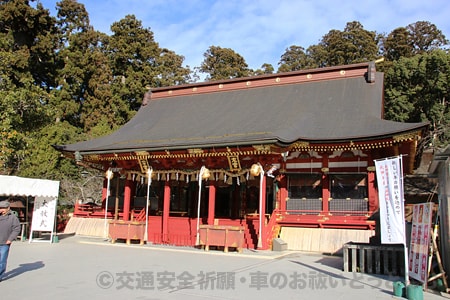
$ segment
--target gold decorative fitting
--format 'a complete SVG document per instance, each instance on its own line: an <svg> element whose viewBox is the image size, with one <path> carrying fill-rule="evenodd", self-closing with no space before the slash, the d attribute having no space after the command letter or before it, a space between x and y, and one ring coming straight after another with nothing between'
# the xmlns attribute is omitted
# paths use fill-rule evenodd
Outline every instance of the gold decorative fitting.
<svg viewBox="0 0 450 300"><path fill-rule="evenodd" d="M342 76L346 74L346 71L345 70L341 70L340 72L340 76L341 74Z"/></svg>
<svg viewBox="0 0 450 300"><path fill-rule="evenodd" d="M329 168L325 167L323 167L322 169L321 167L321 172L324 173L328 173L329 172Z"/></svg>
<svg viewBox="0 0 450 300"><path fill-rule="evenodd" d="M174 92L171 90L169 90L168 93L170 95Z"/></svg>
<svg viewBox="0 0 450 300"><path fill-rule="evenodd" d="M275 80L278 84L281 80L278 76Z"/></svg>
<svg viewBox="0 0 450 300"><path fill-rule="evenodd" d="M191 149L188 149L188 153L191 154L200 154L204 153L204 150L200 148L195 148Z"/></svg>
<svg viewBox="0 0 450 300"><path fill-rule="evenodd" d="M393 140L397 142L402 141L415 139L418 135L417 132L413 132L411 133L407 133L393 136Z"/></svg>
<svg viewBox="0 0 450 300"><path fill-rule="evenodd" d="M367 169L367 171L371 172L375 172L376 170L375 166L368 166Z"/></svg>
<svg viewBox="0 0 450 300"><path fill-rule="evenodd" d="M271 146L269 145L253 145L253 148L258 151L264 152L267 151L271 151Z"/></svg>
<svg viewBox="0 0 450 300"><path fill-rule="evenodd" d="M198 91L197 90L197 87L195 87L191 90L194 92Z"/></svg>
<svg viewBox="0 0 450 300"><path fill-rule="evenodd" d="M313 77L312 74L308 74L306 75L307 79L311 79Z"/></svg>
<svg viewBox="0 0 450 300"><path fill-rule="evenodd" d="M309 142L303 141L298 141L294 143L288 148L292 149L297 148L306 148L310 146Z"/></svg>
<svg viewBox="0 0 450 300"><path fill-rule="evenodd" d="M218 88L219 86L219 89L221 89L223 88L223 84L219 84Z"/></svg>
<svg viewBox="0 0 450 300"><path fill-rule="evenodd" d="M251 85L251 81L247 81L246 84L248 86L250 86Z"/></svg>
<svg viewBox="0 0 450 300"><path fill-rule="evenodd" d="M137 156L148 156L149 154L149 152L145 151L136 151L135 154Z"/></svg>

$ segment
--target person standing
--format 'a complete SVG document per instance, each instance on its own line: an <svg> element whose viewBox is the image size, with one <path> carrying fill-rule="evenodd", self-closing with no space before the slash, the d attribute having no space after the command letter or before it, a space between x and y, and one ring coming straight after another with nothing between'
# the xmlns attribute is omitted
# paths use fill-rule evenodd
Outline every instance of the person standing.
<svg viewBox="0 0 450 300"><path fill-rule="evenodd" d="M20 223L17 217L12 212L10 209L10 204L8 200L4 201L0 201L0 282L2 279L2 277L6 270L7 260L9 253L11 243L15 240L20 232Z"/></svg>

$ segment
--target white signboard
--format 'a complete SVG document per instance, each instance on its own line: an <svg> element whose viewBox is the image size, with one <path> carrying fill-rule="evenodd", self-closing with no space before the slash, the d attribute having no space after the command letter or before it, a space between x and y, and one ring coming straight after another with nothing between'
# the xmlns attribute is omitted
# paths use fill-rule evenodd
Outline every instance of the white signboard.
<svg viewBox="0 0 450 300"><path fill-rule="evenodd" d="M51 232L50 242L52 242L55 222L55 218L57 205L57 198L51 197L35 197L30 236L30 243L32 240L33 231Z"/></svg>
<svg viewBox="0 0 450 300"><path fill-rule="evenodd" d="M397 157L380 160L375 161L378 188L381 232L381 242L385 244L405 244L405 228L404 207L403 184L401 157Z"/></svg>

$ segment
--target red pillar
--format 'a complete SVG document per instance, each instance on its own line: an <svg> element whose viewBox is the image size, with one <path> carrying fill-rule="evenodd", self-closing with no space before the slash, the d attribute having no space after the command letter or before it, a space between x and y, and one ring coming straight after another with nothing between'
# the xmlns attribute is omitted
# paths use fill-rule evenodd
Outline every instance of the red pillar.
<svg viewBox="0 0 450 300"><path fill-rule="evenodd" d="M207 223L208 225L212 225L214 224L215 212L215 203L216 189L216 185L215 187L216 182L214 181L210 181L209 190L209 195L208 214L208 219Z"/></svg>
<svg viewBox="0 0 450 300"><path fill-rule="evenodd" d="M107 188L107 184L108 180L106 177L103 181L102 194L102 205L104 208L106 204Z"/></svg>
<svg viewBox="0 0 450 300"><path fill-rule="evenodd" d="M124 221L128 221L129 220L130 210L131 197L131 193L133 182L133 181L127 179L125 182L124 198L123 215L123 219Z"/></svg>
<svg viewBox="0 0 450 300"><path fill-rule="evenodd" d="M330 186L329 182L329 178L328 174L322 174L322 211L326 213L329 213L329 200L331 195L329 186Z"/></svg>
<svg viewBox="0 0 450 300"><path fill-rule="evenodd" d="M166 182L165 180L164 193L163 211L162 220L162 242L166 242L168 238L168 226L170 207L170 203L171 193L170 182L168 179Z"/></svg>
<svg viewBox="0 0 450 300"><path fill-rule="evenodd" d="M329 213L329 208L330 188L328 172L329 172L328 156L329 155L324 153L322 163L322 170L327 169L328 171L323 172L322 175L322 211L326 213Z"/></svg>
<svg viewBox="0 0 450 300"><path fill-rule="evenodd" d="M379 207L379 205L378 192L375 185L375 171L368 171L367 178L368 176L368 184L367 189L368 187L368 192L369 210L373 212L377 210Z"/></svg>
<svg viewBox="0 0 450 300"><path fill-rule="evenodd" d="M277 196L277 200L275 209L283 211L286 211L286 201L288 197L287 182L287 176L283 176L279 181L279 189L278 193L279 199Z"/></svg>

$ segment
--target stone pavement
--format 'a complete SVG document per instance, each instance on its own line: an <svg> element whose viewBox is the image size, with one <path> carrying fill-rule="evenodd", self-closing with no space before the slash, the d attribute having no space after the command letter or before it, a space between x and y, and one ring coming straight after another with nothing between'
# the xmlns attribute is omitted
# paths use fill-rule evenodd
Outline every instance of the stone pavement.
<svg viewBox="0 0 450 300"><path fill-rule="evenodd" d="M279 252L246 250L242 253L233 252L225 253L216 250L207 252L195 248L152 245L128 245L120 243L112 244L104 239L75 236L59 236L58 243L40 242L14 242L11 249L5 280L0 285L2 299L80 299L83 295L95 299L288 299L308 298L325 299L401 299L393 295L392 283L403 278L353 273L343 273L342 268L342 257L287 251ZM424 291L424 300L446 299L440 295Z"/></svg>

